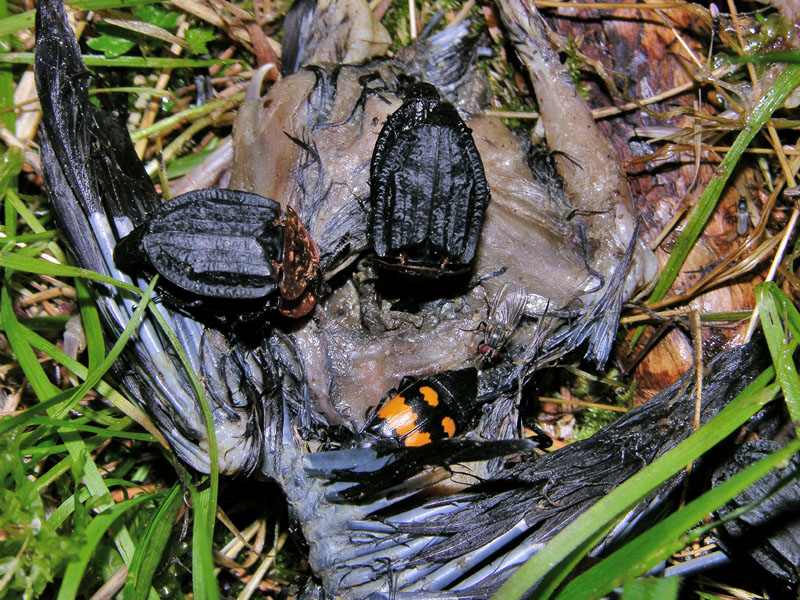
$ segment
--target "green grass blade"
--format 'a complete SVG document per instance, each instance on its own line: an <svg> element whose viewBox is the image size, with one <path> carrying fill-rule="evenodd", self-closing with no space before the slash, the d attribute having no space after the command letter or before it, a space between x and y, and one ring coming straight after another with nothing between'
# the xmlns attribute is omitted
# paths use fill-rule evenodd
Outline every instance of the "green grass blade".
<svg viewBox="0 0 800 600"><path fill-rule="evenodd" d="M29 422L39 413L56 406L68 398L72 394L71 390L66 390L25 410L18 414L13 416L7 416L0 419L0 437L13 429L25 425Z"/></svg>
<svg viewBox="0 0 800 600"><path fill-rule="evenodd" d="M9 190L7 201L13 204L19 214L34 233L46 233L54 230L47 230L41 222L29 209L25 204L13 190ZM68 264L67 258L59 246L54 242L48 242L47 248L58 262L64 264Z"/></svg>
<svg viewBox="0 0 800 600"><path fill-rule="evenodd" d="M121 288L141 296L142 292L138 287L86 269L60 264L37 258L21 256L3 251L0 255L0 267L20 271L43 275L48 275L58 277L67 277L88 279L97 281Z"/></svg>
<svg viewBox="0 0 800 600"><path fill-rule="evenodd" d="M720 165L716 168L714 177L710 180L698 203L689 216L685 227L676 242L650 298L650 303L662 299L672 285L689 253L703 229L709 217L716 206L725 185L742 154L754 137L775 111L782 106L786 98L800 83L800 65L791 64L775 80L772 86L747 118L744 126Z"/></svg>
<svg viewBox="0 0 800 600"><path fill-rule="evenodd" d="M167 322L157 309L153 307L151 312L169 341L172 348L177 355L186 374L189 378L191 386L202 412L207 430L209 448L208 449L210 468L210 485L215 503L218 491L218 454L213 417L205 395L205 389L193 369L179 340ZM215 512L207 520L207 524L213 528L215 517Z"/></svg>
<svg viewBox="0 0 800 600"><path fill-rule="evenodd" d="M75 279L74 284L76 292L76 297L80 312L83 331L86 341L86 347L88 359L88 369L92 370L98 367L101 363L105 355L105 345L102 327L96 305L93 297L84 283L79 279Z"/></svg>
<svg viewBox="0 0 800 600"><path fill-rule="evenodd" d="M777 303L781 306L781 310L785 320L784 324L792 334L795 342L800 340L800 312L795 304L777 287L770 288L770 292L775 298Z"/></svg>
<svg viewBox="0 0 800 600"><path fill-rule="evenodd" d="M79 10L95 10L115 9L132 7L158 3L164 0L70 0L66 3L72 7Z"/></svg>
<svg viewBox="0 0 800 600"><path fill-rule="evenodd" d="M703 495L656 525L566 585L558 596L558 600L567 600L571 598L600 598L617 587L626 586L635 577L646 572L705 532L706 527L691 533L690 529L699 523L709 514L723 505L800 450L800 440L795 440L784 448L764 458ZM764 389L761 394L770 394L770 389Z"/></svg>
<svg viewBox="0 0 800 600"><path fill-rule="evenodd" d="M126 327L107 355L99 365L88 373L84 382L74 390L72 398L61 406L54 416L61 417L68 413L85 395L91 389L99 382L108 370L118 358L128 341L138 327L143 316L158 279L156 275L150 283Z"/></svg>
<svg viewBox="0 0 800 600"><path fill-rule="evenodd" d="M4 197L14 180L20 172L25 159L22 149L12 147L5 152L0 163L0 197ZM13 224L6 222L6 235L14 235L15 232L8 227Z"/></svg>
<svg viewBox="0 0 800 600"><path fill-rule="evenodd" d="M680 587L680 581L678 577L668 578L656 578L652 577L643 579L630 581L624 590L621 596L622 600L674 600L678 598Z"/></svg>
<svg viewBox="0 0 800 600"><path fill-rule="evenodd" d="M58 389L52 385L39 364L28 341L14 314L7 286L3 286L0 296L0 309L8 338L20 365L39 399L46 400L59 393ZM92 497L97 499L97 509L102 510L112 506L108 490L96 465L88 455L85 445L77 432L70 430L58 430L70 455L73 469L80 469L82 478ZM67 404L72 405L97 383L116 357L110 353L99 369L94 370L87 376L87 380L75 390L71 390L71 399ZM129 562L133 552L133 544L127 529L123 528L115 536L116 545L125 562ZM51 409L47 411L50 416L59 417L69 411L62 406L60 409ZM0 256L1 260L20 258L3 252ZM128 337L133 331L133 325L129 324L126 329ZM34 259L37 262L45 265L53 263ZM145 300L140 308L143 311L146 304ZM63 265L52 265L64 268ZM121 345L116 352L121 351ZM115 347L119 346L119 340Z"/></svg>
<svg viewBox="0 0 800 600"><path fill-rule="evenodd" d="M192 495L194 512L193 535L192 573L195 598L210 600L219 600L219 593L213 563L213 533L215 522L219 480L219 467L213 418L202 385L193 370L179 341L158 310L154 308L152 312L180 359L184 369L188 376L202 412L207 431L210 472L207 489L197 492L193 487L189 488Z"/></svg>
<svg viewBox="0 0 800 600"><path fill-rule="evenodd" d="M210 486L198 491L190 487L195 516L193 526L192 576L194 596L199 600L220 600L219 591L214 570L213 555L213 523L216 511L216 498ZM209 515L212 522L211 528L208 525Z"/></svg>
<svg viewBox="0 0 800 600"><path fill-rule="evenodd" d="M731 64L753 63L763 64L768 63L800 63L800 52L796 51L785 51L781 52L775 52L743 56L734 56L726 58Z"/></svg>
<svg viewBox="0 0 800 600"><path fill-rule="evenodd" d="M119 431L107 427L103 428L79 423L75 419L69 420L38 416L35 416L27 420L27 425L42 425L59 428L68 429L90 433L94 433L104 438L113 438L111 437L149 442L155 442L154 438L148 434L135 432Z"/></svg>
<svg viewBox="0 0 800 600"><path fill-rule="evenodd" d="M95 387L98 393L109 400L121 411L127 416L138 423L165 447L169 447L163 435L154 425L149 417L127 399L105 382L101 381ZM36 349L46 354L60 364L64 366L79 378L85 380L88 374L88 369L48 341L28 328L20 324L19 329L27 342ZM72 389L58 396L64 396L59 403L66 399L65 394L72 394ZM7 419L2 419L0 423L0 434L3 430L3 425ZM36 406L28 410L36 410Z"/></svg>
<svg viewBox="0 0 800 600"><path fill-rule="evenodd" d="M63 331L69 319L69 315L56 315L54 316L48 315L46 316L40 316L29 318L22 318L18 320L20 324L30 329L38 331ZM4 331L5 329L2 322L2 318L0 318L0 330Z"/></svg>
<svg viewBox="0 0 800 600"><path fill-rule="evenodd" d="M12 237L7 236L5 232L0 232L0 243L12 245L21 244L28 244L39 241L49 241L56 237L58 233L54 230L39 233L16 235Z"/></svg>
<svg viewBox="0 0 800 600"><path fill-rule="evenodd" d="M590 508L553 538L546 546L519 569L502 587L494 597L500 600L520 599L529 589L541 581L530 598L549 598L560 583L564 580L586 552L599 542L618 520L671 476L696 459L737 428L759 410L778 390L778 386L772 386L767 394L762 393L767 383L774 378L774 368L769 368L704 426L669 452L620 485Z"/></svg>
<svg viewBox="0 0 800 600"><path fill-rule="evenodd" d="M108 529L113 525L116 520L126 512L145 501L152 499L152 495L144 494L111 506L98 514L92 519L85 531L85 539L81 546L78 554L73 561L69 563L65 571L60 589L57 596L57 600L74 600L77 596L82 579L90 558Z"/></svg>
<svg viewBox="0 0 800 600"><path fill-rule="evenodd" d="M241 93L229 97L211 101L200 106L192 106L159 121L148 127L132 132L130 137L134 142L144 138L172 128L187 120L195 120L213 113L221 109L228 108L235 104L244 100L245 94Z"/></svg>
<svg viewBox="0 0 800 600"><path fill-rule="evenodd" d="M16 210L25 222L28 227L35 233L43 233L47 231L47 229L22 200L13 190L8 190L11 192L8 197L7 200ZM24 154L19 155L20 160L24 160Z"/></svg>
<svg viewBox="0 0 800 600"><path fill-rule="evenodd" d="M789 412L794 423L800 423L800 381L793 356L797 345L790 340L788 328L789 314L793 313L792 321L796 323L800 320L800 316L796 308L774 283L768 282L756 286L756 298L760 320L775 367L778 381L782 388ZM795 340L799 339L795 330Z"/></svg>
<svg viewBox="0 0 800 600"><path fill-rule="evenodd" d="M0 68L0 109L6 109L14 105L14 81L13 74L10 68ZM0 114L0 123L8 130L13 132L15 129L16 116L14 112L10 110ZM0 36L0 52L7 52L11 49L10 40L7 36ZM0 0L0 18L8 18L8 4L7 0Z"/></svg>
<svg viewBox="0 0 800 600"><path fill-rule="evenodd" d="M148 597L153 577L158 569L163 566L162 555L170 538L173 526L181 507L183 498L181 486L176 484L169 492L153 517L145 532L138 541L137 548L130 566L123 597L124 600L143 600Z"/></svg>
<svg viewBox="0 0 800 600"><path fill-rule="evenodd" d="M0 36L3 36L15 33L24 29L31 29L34 27L35 17L35 10L30 10L25 12L0 19Z"/></svg>
<svg viewBox="0 0 800 600"><path fill-rule="evenodd" d="M82 55L86 67L110 67L146 69L185 68L203 68L215 65L229 65L238 63L238 60L213 59L197 59L123 56L112 58L108 58L98 55ZM0 53L0 63L33 65L34 60L34 52L10 52L8 53Z"/></svg>
<svg viewBox="0 0 800 600"><path fill-rule="evenodd" d="M0 312L2 316L7 338L19 364L38 399L43 402L60 392L50 381L36 357L32 348L23 335L19 324L14 314L8 287L4 285L1 292L0 303Z"/></svg>
<svg viewBox="0 0 800 600"><path fill-rule="evenodd" d="M75 0L67 3L72 7L79 10L94 10L115 9L159 3L164 0ZM15 33L25 29L33 29L35 22L35 10L30 10L0 19L0 36L3 36Z"/></svg>
<svg viewBox="0 0 800 600"><path fill-rule="evenodd" d="M86 502L91 497L85 487L78 491L78 492L67 497L56 510L51 513L47 519L47 524L54 530L60 527L75 510L76 494L78 497L78 503ZM62 461L61 466L60 472L66 472L65 465L62 464L67 461Z"/></svg>

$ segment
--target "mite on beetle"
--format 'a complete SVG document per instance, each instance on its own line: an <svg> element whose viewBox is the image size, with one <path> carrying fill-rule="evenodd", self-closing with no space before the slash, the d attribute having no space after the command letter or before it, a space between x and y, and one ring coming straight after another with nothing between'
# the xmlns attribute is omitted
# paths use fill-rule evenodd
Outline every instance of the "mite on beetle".
<svg viewBox="0 0 800 600"><path fill-rule="evenodd" d="M477 247L489 198L489 191L481 160L470 131L453 106L441 101L435 87L426 83L418 83L411 87L402 106L388 117L378 137L372 157L370 174L371 198L369 232L371 242L378 257L375 262L379 268L417 279L433 279L449 275L462 275L468 272Z"/></svg>
<svg viewBox="0 0 800 600"><path fill-rule="evenodd" d="M264 311L276 307L286 316L299 319L309 313L316 303L316 285L319 269L319 255L316 245L293 210L288 208L283 222L279 221L280 205L271 199L243 191L220 189L203 189L177 196L160 207L115 246L114 261L121 270L152 270L167 280L169 293L179 305L193 305L226 300L262 304Z"/></svg>

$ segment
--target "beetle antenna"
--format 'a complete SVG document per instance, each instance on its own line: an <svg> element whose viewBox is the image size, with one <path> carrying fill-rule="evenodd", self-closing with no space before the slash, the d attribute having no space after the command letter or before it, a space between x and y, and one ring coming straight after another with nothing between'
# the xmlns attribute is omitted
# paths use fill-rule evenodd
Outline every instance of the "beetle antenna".
<svg viewBox="0 0 800 600"><path fill-rule="evenodd" d="M478 276L477 278L469 282L467 286L467 290L471 290L481 284L482 282L498 276L502 275L506 272L508 268L507 266L504 266L499 269L493 272L483 275Z"/></svg>

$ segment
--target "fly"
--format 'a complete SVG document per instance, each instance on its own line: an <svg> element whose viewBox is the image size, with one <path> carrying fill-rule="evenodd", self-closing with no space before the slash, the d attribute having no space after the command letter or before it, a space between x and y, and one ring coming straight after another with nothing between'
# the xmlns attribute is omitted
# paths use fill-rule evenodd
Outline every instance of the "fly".
<svg viewBox="0 0 800 600"><path fill-rule="evenodd" d="M524 314L528 300L528 294L526 288L519 283L505 282L495 295L490 308L486 324L483 342L477 348L483 362L489 363L497 359L502 349L509 340Z"/></svg>

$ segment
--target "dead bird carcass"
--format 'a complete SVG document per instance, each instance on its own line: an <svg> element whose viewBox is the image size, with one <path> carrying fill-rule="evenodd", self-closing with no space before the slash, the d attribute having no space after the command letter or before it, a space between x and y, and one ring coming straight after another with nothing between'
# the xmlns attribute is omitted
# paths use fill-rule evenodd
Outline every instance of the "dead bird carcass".
<svg viewBox="0 0 800 600"><path fill-rule="evenodd" d="M318 409L359 423L369 406L406 375L422 376L471 364L482 337L475 325L486 318L487 298L493 298L505 282L515 283L541 298L552 313L573 311L574 323L549 340L547 336L562 325L560 318L526 319L509 344L509 359L495 369L486 369L483 378L494 386L520 375L528 376L544 356L556 354L590 339L589 353L603 363L616 330L614 308L654 274L654 260L635 238L635 217L626 181L606 153L595 151L601 141L593 127L588 137L552 148L570 156L568 192L555 195L537 181L526 160L527 146L498 120L465 113L464 118L482 160L491 196L473 263L473 280L493 274L476 287L450 285L447 300L422 296L414 314L394 309L384 298L400 297L389 273L375 273L367 260L357 264L353 276L342 282L316 311L312 321L294 333ZM444 50L430 52L436 38L406 49L403 60L376 60L360 65L312 65L274 85L265 97L251 100L240 109L234 128L234 168L229 186L275 198L295 209L318 244L322 262L335 255L354 261L370 248L370 165L375 144L387 118L403 105L406 72L425 73L448 101L477 113L481 107L464 103L459 93L479 87L482 76L467 63L471 55L444 51L461 46L466 29L445 32ZM546 124L578 120L585 107L566 80L562 89L548 91L564 97L551 103L559 111ZM549 78L566 79L556 60L533 66ZM592 180L592 194L578 193L588 180ZM585 123L574 124L574 131L586 131Z"/></svg>
<svg viewBox="0 0 800 600"><path fill-rule="evenodd" d="M369 168L374 142L387 116L401 105L403 72L427 72L412 47L404 59L357 66L312 66L282 80L264 99L254 99L241 110L236 127L237 156L231 187L264 195L294 209L319 247L320 260L331 265L330 294L303 323L269 329L259 345L245 345L179 311L161 307L195 370L202 375L214 419L221 469L226 473L255 472L279 482L310 547L310 563L327 596L362 598L374 593L427 595L485 597L565 521L654 457L690 430L686 418L664 418L675 430L652 441L645 456L637 454L648 429L640 424L632 436L614 428L590 444L568 447L542 461L548 476L542 480L528 443L516 437L515 386L543 363L589 339L591 355L601 363L606 360L620 303L652 275L652 259L636 240L633 208L618 168L604 156L588 156L589 139L567 140L555 133L553 147L581 165L565 183L570 195L554 196L540 187L527 164L525 146L496 119L467 118L492 192L474 262L475 276L496 275L448 294L417 299L415 313L391 309L376 291L381 284L369 267L368 221ZM131 282L112 262L114 245L158 209L159 199L117 123L88 103L85 70L59 1L49 0L39 5L36 74L44 117L42 152L47 188L65 236L82 266ZM544 298L546 308L509 335L508 352L479 373L478 394L492 396L474 438L445 440L423 459L403 447L386 452L370 446L314 454L333 426L343 424L353 432L363 429L368 409L405 376L424 377L473 365L479 359L476 323L486 315L486 300L508 281ZM207 433L184 366L178 362L157 322L147 317L116 369L121 381L157 422L181 458L200 471L208 471ZM439 472L385 489L385 471L481 459L504 454L526 455L514 470L491 463L485 476L511 488L511 493L455 497L447 510L419 499L417 506L388 520L373 515L441 477ZM515 6L502 6L536 80L549 75L541 110L577 124L588 118L558 62L537 29L521 33ZM97 300L110 335L118 334L132 314L135 297L120 289L101 285ZM558 508L544 490L546 482L568 472L556 496L573 498L568 512ZM459 104L458 89L472 71L464 68L456 81L443 77L433 83L441 90L453 89L452 102ZM482 522L482 535L465 538L433 516L448 513L463 532ZM367 506L344 503L353 484L363 491ZM595 182L590 198L575 194L582 176ZM653 410L682 413L685 403L666 401ZM609 455L637 457L609 472ZM604 478L590 493L577 491L586 481ZM387 560L403 568L400 574L383 568ZM531 13L522 22L540 23ZM630 417L647 421L647 411ZM569 324L558 314L572 313Z"/></svg>

